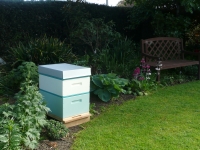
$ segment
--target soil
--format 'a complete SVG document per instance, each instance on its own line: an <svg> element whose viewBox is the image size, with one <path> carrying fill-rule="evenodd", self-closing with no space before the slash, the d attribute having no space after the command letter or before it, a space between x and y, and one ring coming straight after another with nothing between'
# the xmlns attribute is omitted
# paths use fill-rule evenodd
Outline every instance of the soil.
<svg viewBox="0 0 200 150"><path fill-rule="evenodd" d="M44 140L41 140L39 145L37 149L35 150L69 150L73 143L76 138L76 134L83 129L81 126L77 125L78 126L71 127L69 128L69 132L66 138L65 138L58 140L53 140L55 141L50 140L44 135L42 135L42 136ZM104 102L100 100L97 96L93 95L91 95L90 100L90 104L94 106L93 111L94 109L93 114L91 118L91 121L94 117L98 117L103 111L107 107L110 105L114 104L116 105L120 105L125 101L132 99L135 99L135 96L133 95L121 95L116 99L109 102ZM14 103L13 100L14 99L8 99L10 100L6 102L9 102L10 104ZM0 105L4 103L1 99L0 101ZM46 134L44 133L43 133L41 134Z"/></svg>

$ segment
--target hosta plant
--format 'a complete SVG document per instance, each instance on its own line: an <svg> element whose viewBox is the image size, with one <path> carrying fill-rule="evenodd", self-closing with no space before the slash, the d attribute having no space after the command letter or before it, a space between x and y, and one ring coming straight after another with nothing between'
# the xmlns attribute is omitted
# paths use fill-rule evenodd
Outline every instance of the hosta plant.
<svg viewBox="0 0 200 150"><path fill-rule="evenodd" d="M128 80L123 78L119 78L116 74L108 73L110 74L101 74L93 75L91 78L91 92L92 92L99 97L102 101L107 102L111 100L112 98L117 97L118 97L120 93L124 93L127 91L123 88L128 84L129 81Z"/></svg>

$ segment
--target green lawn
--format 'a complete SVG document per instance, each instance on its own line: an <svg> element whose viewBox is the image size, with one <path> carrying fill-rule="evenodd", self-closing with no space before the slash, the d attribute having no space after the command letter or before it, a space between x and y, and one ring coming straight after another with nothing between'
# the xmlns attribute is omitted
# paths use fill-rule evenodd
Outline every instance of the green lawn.
<svg viewBox="0 0 200 150"><path fill-rule="evenodd" d="M200 82L198 81L188 83L165 88L159 90L154 94L147 96L139 97L134 100L129 101L120 106L112 106L98 117L83 125L86 128L78 134L74 144L73 143L72 149L77 150L199 150L200 148Z"/></svg>

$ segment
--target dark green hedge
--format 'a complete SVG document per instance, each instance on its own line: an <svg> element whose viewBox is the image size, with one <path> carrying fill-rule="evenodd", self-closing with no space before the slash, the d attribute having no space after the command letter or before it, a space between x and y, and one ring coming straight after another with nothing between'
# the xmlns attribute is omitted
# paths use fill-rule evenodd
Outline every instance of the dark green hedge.
<svg viewBox="0 0 200 150"><path fill-rule="evenodd" d="M63 38L62 31L65 25L64 24L60 8L63 4L61 3L38 2L0 2L0 39L1 43L0 45L1 53L4 53L8 47L13 46L20 41L23 42L27 42L31 38L35 38L45 34L49 36L58 37Z"/></svg>
<svg viewBox="0 0 200 150"><path fill-rule="evenodd" d="M67 42L68 37L68 33L66 25L66 21L63 16L62 9L65 6L69 4L73 6L77 5L78 3L68 2L4 2L0 1L0 55L4 55L9 47L13 47L19 42L28 42L32 38L36 38L45 35L58 38L62 40L66 40ZM107 7L109 6L91 4L79 3L79 4L84 6L92 18L104 18L106 22L112 20L116 23L115 29L123 35L132 36L132 31L127 29L128 23L128 18L127 20L128 12L129 8Z"/></svg>

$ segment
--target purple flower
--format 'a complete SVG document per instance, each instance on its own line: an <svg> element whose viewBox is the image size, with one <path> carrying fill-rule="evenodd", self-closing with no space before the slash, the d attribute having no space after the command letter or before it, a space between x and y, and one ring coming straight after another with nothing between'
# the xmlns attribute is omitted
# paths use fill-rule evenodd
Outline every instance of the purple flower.
<svg viewBox="0 0 200 150"><path fill-rule="evenodd" d="M148 69L150 69L150 65L147 64L146 67Z"/></svg>
<svg viewBox="0 0 200 150"><path fill-rule="evenodd" d="M140 67L135 68L134 72L133 73L133 78L140 81L145 80L146 77L146 81L147 80L151 78L149 77L151 74L150 65L146 64L145 60L143 57L141 60ZM144 76L145 74L145 78Z"/></svg>
<svg viewBox="0 0 200 150"><path fill-rule="evenodd" d="M133 75L133 76L136 80L137 78L140 73L140 68L138 67L134 70Z"/></svg>
<svg viewBox="0 0 200 150"><path fill-rule="evenodd" d="M138 67L134 70L133 75L138 74L140 74L140 68Z"/></svg>

